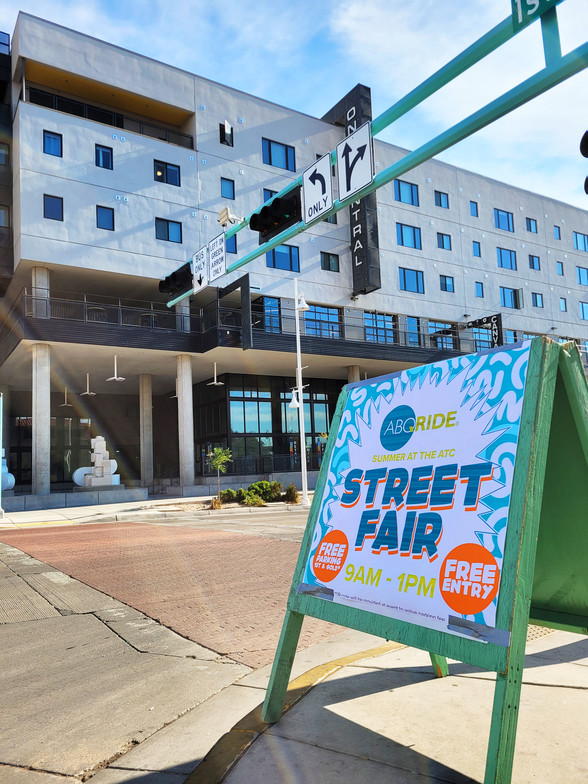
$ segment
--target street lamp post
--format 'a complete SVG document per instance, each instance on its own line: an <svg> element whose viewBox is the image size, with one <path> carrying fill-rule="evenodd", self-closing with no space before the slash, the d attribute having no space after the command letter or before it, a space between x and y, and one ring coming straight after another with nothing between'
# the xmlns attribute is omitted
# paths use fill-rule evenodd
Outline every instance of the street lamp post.
<svg viewBox="0 0 588 784"><path fill-rule="evenodd" d="M303 296L299 298L297 278L294 278L295 312L296 351L297 359L297 382L298 402L300 450L301 480L302 488L302 495L301 504L305 506L309 506L306 454L306 441L304 419L304 396L302 378L299 313L309 310L309 307L305 301Z"/></svg>

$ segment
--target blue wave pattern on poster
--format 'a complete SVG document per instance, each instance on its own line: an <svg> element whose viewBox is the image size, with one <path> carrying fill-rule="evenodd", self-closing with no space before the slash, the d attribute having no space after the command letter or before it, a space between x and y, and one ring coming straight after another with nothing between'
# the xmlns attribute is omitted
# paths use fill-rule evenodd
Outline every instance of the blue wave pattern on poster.
<svg viewBox="0 0 588 784"><path fill-rule="evenodd" d="M492 462L495 466L493 479L502 484L508 467L514 464L520 421L520 413L528 363L530 340L510 348L465 356L439 363L407 369L391 376L386 376L366 385L351 388L341 420L329 469L322 503L315 528L309 557L305 570L304 582L319 585L310 565L318 544L331 528L332 508L339 504L344 475L351 466L349 448L351 444L361 447L361 430L370 427L372 412L398 395L399 399L409 395L416 388L454 383L462 376L460 408L467 407L476 412L476 419L483 416L488 419L483 433L489 440L477 455L481 460ZM479 502L485 509L478 514L484 529L476 532L479 542L500 560L503 555L500 542L502 530L506 527L510 495L495 491L483 496ZM478 622L484 623L484 613L475 616Z"/></svg>

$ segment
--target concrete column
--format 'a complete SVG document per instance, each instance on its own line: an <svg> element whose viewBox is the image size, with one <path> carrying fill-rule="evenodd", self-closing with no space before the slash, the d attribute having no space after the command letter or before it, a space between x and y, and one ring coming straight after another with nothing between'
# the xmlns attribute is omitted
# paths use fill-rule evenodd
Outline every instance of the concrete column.
<svg viewBox="0 0 588 784"><path fill-rule="evenodd" d="M194 486L195 467L194 446L193 405L191 358L188 354L177 355L177 387L178 421L180 486Z"/></svg>
<svg viewBox="0 0 588 784"><path fill-rule="evenodd" d="M38 343L32 345L32 494L46 495L50 493L50 420L51 416L50 395L50 345Z"/></svg>
<svg viewBox="0 0 588 784"><path fill-rule="evenodd" d="M350 383L360 381L360 369L358 365L351 365L347 367L347 382Z"/></svg>
<svg viewBox="0 0 588 784"><path fill-rule="evenodd" d="M33 299L33 316L39 318L50 318L50 305L49 301L50 291L50 274L49 269L42 267L33 267L31 271L31 284Z"/></svg>
<svg viewBox="0 0 588 784"><path fill-rule="evenodd" d="M143 487L151 487L153 483L153 427L152 404L152 376L149 374L140 374L139 379L140 435L140 452L141 474L141 483Z"/></svg>
<svg viewBox="0 0 588 784"><path fill-rule="evenodd" d="M176 317L176 330L182 332L190 332L190 305L189 298L180 302L175 305Z"/></svg>
<svg viewBox="0 0 588 784"><path fill-rule="evenodd" d="M0 385L0 392L2 395L2 446L5 450L6 457L8 458L10 446L10 404L11 387L7 385Z"/></svg>

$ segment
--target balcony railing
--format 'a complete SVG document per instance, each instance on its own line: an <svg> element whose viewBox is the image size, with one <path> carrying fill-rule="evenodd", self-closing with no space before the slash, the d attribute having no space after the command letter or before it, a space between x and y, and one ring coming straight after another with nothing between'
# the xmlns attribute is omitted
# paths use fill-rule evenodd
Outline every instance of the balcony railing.
<svg viewBox="0 0 588 784"><path fill-rule="evenodd" d="M136 133L188 148L193 149L193 137L176 130L167 129L153 123L132 118L117 112L88 104L36 88L30 87L28 91L29 95L29 102L49 108Z"/></svg>

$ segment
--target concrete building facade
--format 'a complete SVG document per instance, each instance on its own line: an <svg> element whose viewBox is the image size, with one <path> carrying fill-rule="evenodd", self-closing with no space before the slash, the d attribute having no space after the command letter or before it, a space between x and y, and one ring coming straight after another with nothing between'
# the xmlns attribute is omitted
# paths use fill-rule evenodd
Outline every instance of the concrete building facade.
<svg viewBox="0 0 588 784"><path fill-rule="evenodd" d="M88 463L90 437L103 434L126 487L175 493L204 492L211 478L205 454L216 444L229 445L234 457L229 476L234 485L259 477L297 478L300 466L297 414L288 407L295 382L293 276L310 307L302 321L302 352L304 357L306 458L311 477L317 471L337 396L345 382L490 347L490 330L465 324L500 313L505 344L536 334L576 340L588 365L588 214L583 210L432 160L377 191L362 224L376 280L359 292L352 274L357 235L347 211L311 227L293 241L255 260L170 310L157 284L221 231L217 218L223 205L245 217L345 137L346 130L327 106L323 120L301 114L21 12L10 44L0 56L3 102L0 108L0 288L4 318L0 334L0 387L4 401L4 446L17 491L10 504L49 505L72 489L72 471ZM405 150L375 140L374 157L376 172L403 157ZM244 229L229 248L229 264L257 246L259 235ZM360 86L349 94L360 98L369 113L369 89Z"/></svg>

